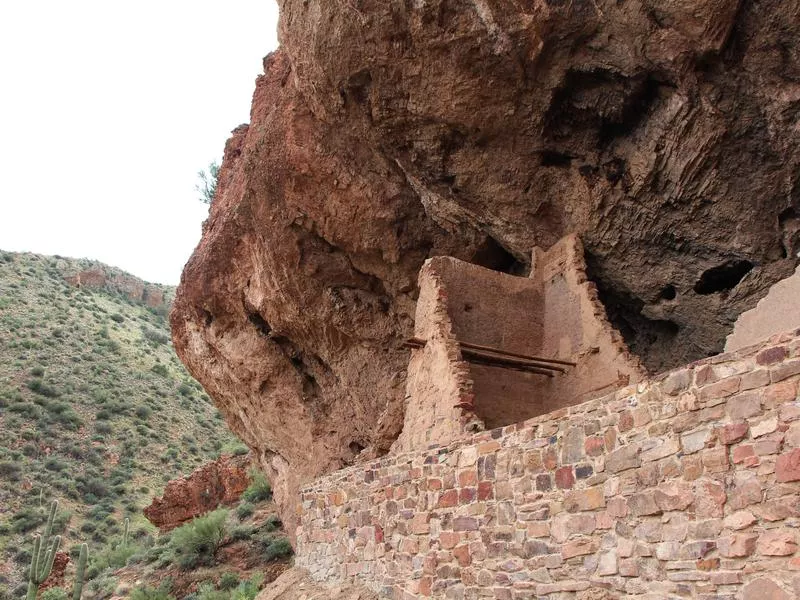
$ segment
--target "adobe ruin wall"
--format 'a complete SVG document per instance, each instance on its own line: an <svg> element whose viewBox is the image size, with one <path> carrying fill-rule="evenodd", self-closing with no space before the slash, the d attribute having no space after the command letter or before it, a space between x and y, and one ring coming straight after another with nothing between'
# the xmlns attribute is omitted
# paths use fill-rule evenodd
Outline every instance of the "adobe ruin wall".
<svg viewBox="0 0 800 600"><path fill-rule="evenodd" d="M733 331L726 339L725 352L734 351L753 344L771 335L790 329L800 327L800 266L794 274L778 282L771 287L767 295L759 301L756 307L741 314L735 324Z"/></svg>
<svg viewBox="0 0 800 600"><path fill-rule="evenodd" d="M674 597L747 600L788 599L800 596L800 561L797 526L800 522L800 334L800 329L733 353L713 357L598 398L439 447L392 455L322 477L301 491L296 562L319 580L364 584L388 598L604 599L619 598L660 599Z"/></svg>
<svg viewBox="0 0 800 600"><path fill-rule="evenodd" d="M547 250L533 249L531 276L514 276L448 257L437 257L426 261L419 274L420 295L417 303L414 334L425 346L412 350L407 379L404 427L392 450L398 452L424 449L433 444L448 444L471 432L505 426L598 396L642 379L646 374L638 359L628 351L619 333L610 324L593 283L587 278L583 248L577 236L570 234ZM574 362L574 366L547 374L527 372L465 361L459 344L464 342L522 355Z"/></svg>

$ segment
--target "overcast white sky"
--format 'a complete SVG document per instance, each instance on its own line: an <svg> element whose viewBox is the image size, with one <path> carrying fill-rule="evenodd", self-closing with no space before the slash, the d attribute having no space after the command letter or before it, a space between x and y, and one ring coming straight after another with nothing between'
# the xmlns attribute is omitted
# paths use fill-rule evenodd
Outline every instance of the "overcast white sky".
<svg viewBox="0 0 800 600"><path fill-rule="evenodd" d="M135 0L28 0L0 3L0 249L93 258L121 268L150 281L175 284L200 235L207 208L196 199L197 171L221 156L225 142L234 127L249 120L250 101L263 56L276 48L277 7L274 0Z"/></svg>

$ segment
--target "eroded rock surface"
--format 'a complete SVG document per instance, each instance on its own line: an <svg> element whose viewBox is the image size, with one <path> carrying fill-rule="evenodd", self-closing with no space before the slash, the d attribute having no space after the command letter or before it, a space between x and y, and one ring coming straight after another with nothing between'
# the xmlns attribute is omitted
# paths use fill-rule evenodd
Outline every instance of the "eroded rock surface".
<svg viewBox="0 0 800 600"><path fill-rule="evenodd" d="M172 315L176 350L271 475L278 501L287 509L299 483L353 461L359 453L378 454L388 449L401 427L407 356L398 343L412 332L417 272L426 257L445 254L506 272L525 274L532 246L547 247L569 232L579 233L591 272L613 321L648 369L657 371L720 351L737 315L755 304L771 284L792 272L800 245L800 50L800 1L771 0L755 3L735 0L541 1L520 4L502 0L356 1L280 0L282 49L265 59L265 74L258 79L249 126L238 127L227 145L217 194L200 244L185 270ZM291 532L292 511L283 510Z"/></svg>
<svg viewBox="0 0 800 600"><path fill-rule="evenodd" d="M237 501L248 486L250 481L248 470L250 466L250 458L245 456L223 456L217 460L206 464L194 470L189 476L173 480L168 483L161 498L154 498L152 502L143 512L149 521L164 531L170 530L196 517L204 514L222 505L232 504Z"/></svg>

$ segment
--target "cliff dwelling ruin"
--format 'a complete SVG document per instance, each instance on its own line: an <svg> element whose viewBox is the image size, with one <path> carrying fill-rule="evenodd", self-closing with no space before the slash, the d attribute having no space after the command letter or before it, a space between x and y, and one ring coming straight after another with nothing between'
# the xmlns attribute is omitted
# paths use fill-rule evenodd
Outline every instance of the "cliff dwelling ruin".
<svg viewBox="0 0 800 600"><path fill-rule="evenodd" d="M746 313L797 268L799 203L797 2L634 3L288 2L282 3L281 48L263 62L249 124L236 128L226 147L218 188L200 245L186 267L171 318L176 350L271 477L288 531L298 530L298 557L317 579L361 581L404 597L576 598L597 581L615 597L730 596L758 585L757 568L797 557L771 558L752 547L779 523L760 520L742 531L694 526L761 503L756 480L773 502L796 504L799 480L781 480L770 469L781 459L792 467L800 434L797 392L800 346L784 311L798 288L785 286L748 318ZM728 569L731 539L747 542L754 570ZM780 590L793 590L790 569L773 568ZM743 314L728 355L720 355L738 317ZM513 580L536 571L544 581Z"/></svg>
<svg viewBox="0 0 800 600"><path fill-rule="evenodd" d="M590 399L642 379L646 374L638 360L627 349L619 333L609 323L594 286L587 278L582 245L576 235L567 236L547 250L534 247L529 277L509 275L446 256L429 259L420 271L414 337L407 342L412 354L408 370L404 428L393 450L423 449L432 444L446 444L474 431L499 428Z"/></svg>

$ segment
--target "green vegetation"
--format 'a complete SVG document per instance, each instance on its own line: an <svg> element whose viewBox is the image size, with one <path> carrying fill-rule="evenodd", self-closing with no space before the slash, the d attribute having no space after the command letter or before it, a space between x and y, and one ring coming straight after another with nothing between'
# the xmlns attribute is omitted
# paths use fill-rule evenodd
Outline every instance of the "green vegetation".
<svg viewBox="0 0 800 600"><path fill-rule="evenodd" d="M171 582L167 580L157 587L153 587L148 585L143 585L136 588L130 593L130 600L175 600L174 596L169 593L171 588Z"/></svg>
<svg viewBox="0 0 800 600"><path fill-rule="evenodd" d="M236 513L237 517L241 520L245 519L253 515L254 511L254 505L248 501L245 500L238 505L236 509Z"/></svg>
<svg viewBox="0 0 800 600"><path fill-rule="evenodd" d="M85 579L85 575L88 558L88 545L85 543L80 546L78 565L77 563L75 578L73 585L73 589L72 600L80 600L82 595Z"/></svg>
<svg viewBox="0 0 800 600"><path fill-rule="evenodd" d="M41 595L41 600L68 600L68 596L66 591L61 588L55 587L46 589Z"/></svg>
<svg viewBox="0 0 800 600"><path fill-rule="evenodd" d="M74 561L81 543L89 544L84 598L107 598L115 585L107 571L145 554L152 545L153 528L140 512L170 479L176 478L217 457L222 449L242 444L227 431L216 409L178 360L171 345L165 305L153 307L109 288L72 287L65 278L81 271L103 272L107 281L134 281L130 275L93 262L0 251L0 488L4 493L0 515L0 563L11 567L0 579L0 600L25 596L28 567L32 559L28 535L48 522L46 509L52 499L59 498L62 505L53 518L53 535L62 535L63 545L75 549ZM130 541L119 544L125 518L129 517ZM164 286L160 291L169 301L174 291Z"/></svg>
<svg viewBox="0 0 800 600"><path fill-rule="evenodd" d="M52 536L55 518L58 507L58 502L54 500L51 505L44 536L34 535L33 551L28 575L27 600L36 600L40 585L45 582L52 570L55 557L61 541L61 535Z"/></svg>
<svg viewBox="0 0 800 600"><path fill-rule="evenodd" d="M263 582L263 574L257 573L248 580L244 581L240 581L236 575L231 573L226 573L220 579L219 585L215 587L212 583L208 582L201 585L197 594L197 600L253 600L257 596Z"/></svg>
<svg viewBox="0 0 800 600"><path fill-rule="evenodd" d="M199 183L196 185L196 189L200 195L200 201L206 204L211 204L216 194L218 183L220 167L216 161L212 161L206 170L202 170L198 172Z"/></svg>
<svg viewBox="0 0 800 600"><path fill-rule="evenodd" d="M198 518L172 531L170 545L177 564L184 569L193 569L200 565L210 565L214 563L216 553L226 533L226 522L229 512L225 509L219 509Z"/></svg>
<svg viewBox="0 0 800 600"><path fill-rule="evenodd" d="M271 499L272 493L271 487L265 476L260 471L253 469L250 474L251 476L251 483L245 491L242 498L250 502L259 502Z"/></svg>
<svg viewBox="0 0 800 600"><path fill-rule="evenodd" d="M293 550L287 537L280 537L274 537L266 543L264 550L264 558L266 561L270 561L281 558L287 558L293 554Z"/></svg>

